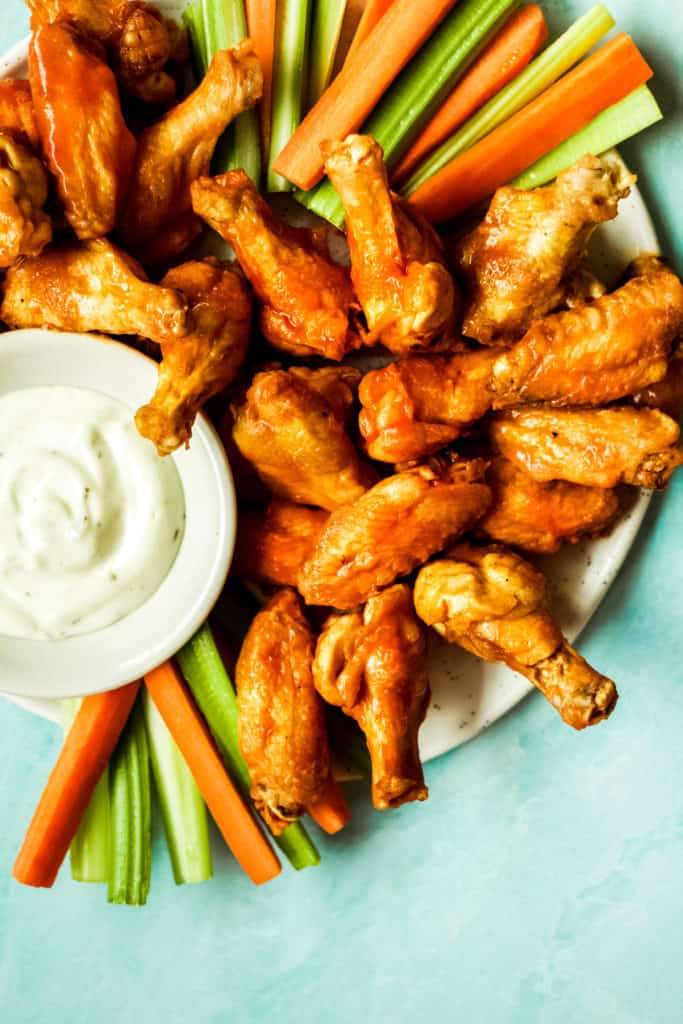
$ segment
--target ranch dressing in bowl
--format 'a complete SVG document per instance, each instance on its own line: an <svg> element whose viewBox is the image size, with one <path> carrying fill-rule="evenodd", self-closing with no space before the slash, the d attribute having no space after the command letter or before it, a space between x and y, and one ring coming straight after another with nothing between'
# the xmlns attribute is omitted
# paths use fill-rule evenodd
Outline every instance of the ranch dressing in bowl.
<svg viewBox="0 0 683 1024"><path fill-rule="evenodd" d="M173 565L183 537L185 514L183 487L173 459L160 459L151 443L138 435L129 408L118 400L86 387L55 386L26 388L0 396L0 634L8 637L56 640L100 630L130 615L156 592Z"/></svg>

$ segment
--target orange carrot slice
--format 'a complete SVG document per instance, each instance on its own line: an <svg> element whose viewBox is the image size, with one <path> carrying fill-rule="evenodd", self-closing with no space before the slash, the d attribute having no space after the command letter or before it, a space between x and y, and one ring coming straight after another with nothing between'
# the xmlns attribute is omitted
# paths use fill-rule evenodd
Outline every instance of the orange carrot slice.
<svg viewBox="0 0 683 1024"><path fill-rule="evenodd" d="M145 682L155 704L185 759L212 815L227 844L244 870L256 885L266 882L279 875L281 868L278 859L244 803L226 771L206 725L174 663L169 661L145 676Z"/></svg>
<svg viewBox="0 0 683 1024"><path fill-rule="evenodd" d="M88 806L93 792L113 752L131 711L140 683L134 682L120 689L84 698L46 785L30 824L13 870L13 877L23 884L39 887L51 887Z"/></svg>
<svg viewBox="0 0 683 1024"><path fill-rule="evenodd" d="M263 91L260 107L260 120L262 144L265 163L269 151L272 99L272 90L276 13L276 0L245 0L246 13L249 33L262 66L263 78Z"/></svg>
<svg viewBox="0 0 683 1024"><path fill-rule="evenodd" d="M601 112L620 101L648 80L654 74L630 37L621 33L502 125L454 160L421 186L409 199L410 205L435 224L452 218L493 194L496 189L508 182L536 161L583 128Z"/></svg>
<svg viewBox="0 0 683 1024"><path fill-rule="evenodd" d="M307 807L308 813L319 826L328 834L333 835L340 831L352 819L347 802L339 785L330 774L325 790L314 804Z"/></svg>
<svg viewBox="0 0 683 1024"><path fill-rule="evenodd" d="M410 148L392 174L392 181L402 182L426 156L521 72L538 52L549 35L542 10L537 4L530 4L514 13L455 88L449 97Z"/></svg>
<svg viewBox="0 0 683 1024"><path fill-rule="evenodd" d="M375 27L395 0L367 0L366 4L347 55L347 60L352 55Z"/></svg>
<svg viewBox="0 0 683 1024"><path fill-rule="evenodd" d="M455 4L456 0L395 0L385 15L344 66L341 71L306 117L275 161L274 171L302 189L311 189L323 176L323 159L320 147L324 140L330 138L340 139L357 130L402 69L428 38L442 19Z"/></svg>

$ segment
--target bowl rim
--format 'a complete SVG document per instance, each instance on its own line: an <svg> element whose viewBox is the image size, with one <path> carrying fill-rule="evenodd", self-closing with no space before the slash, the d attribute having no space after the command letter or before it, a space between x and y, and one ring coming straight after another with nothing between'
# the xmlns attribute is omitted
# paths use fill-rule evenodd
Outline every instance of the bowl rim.
<svg viewBox="0 0 683 1024"><path fill-rule="evenodd" d="M15 638L0 635L0 689L15 696L58 699L104 692L136 680L176 653L206 620L226 581L234 549L237 518L237 505L231 469L218 433L203 412L195 420L191 445L171 455L184 493L186 518L184 534L173 565L155 592L138 609L106 628L56 641ZM56 385L91 388L121 401L133 410L152 395L157 379L157 362L121 341L96 334L83 334L34 328L7 332L0 339L3 355L3 377L0 383L0 396L23 388Z"/></svg>

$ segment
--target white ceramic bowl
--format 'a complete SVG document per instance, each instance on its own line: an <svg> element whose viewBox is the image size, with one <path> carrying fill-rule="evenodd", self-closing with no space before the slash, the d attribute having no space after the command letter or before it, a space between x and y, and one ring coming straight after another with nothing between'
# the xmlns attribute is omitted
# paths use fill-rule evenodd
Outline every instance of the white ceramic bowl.
<svg viewBox="0 0 683 1024"><path fill-rule="evenodd" d="M186 517L184 536L175 561L158 590L138 609L106 629L57 641L27 640L0 636L0 690L19 696L62 698L109 690L138 678L176 652L206 619L225 582L233 551L236 525L236 503L231 473L221 442L208 420L200 414L194 426L191 447L172 455L184 492ZM40 330L23 330L0 335L3 371L0 380L0 395L30 387L62 385L94 389L114 397L134 410L148 400L154 389L157 375L155 362L124 344L97 336L62 333Z"/></svg>

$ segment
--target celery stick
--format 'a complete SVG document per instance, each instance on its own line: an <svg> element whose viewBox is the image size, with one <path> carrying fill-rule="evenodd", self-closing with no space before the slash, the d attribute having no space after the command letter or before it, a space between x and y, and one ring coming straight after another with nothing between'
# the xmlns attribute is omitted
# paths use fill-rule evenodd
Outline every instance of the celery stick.
<svg viewBox="0 0 683 1024"><path fill-rule="evenodd" d="M72 878L76 881L91 883L102 883L108 881L109 807L109 769L107 765L93 793L88 807L70 847L70 864ZM69 699L61 702L62 717L65 735L70 729L81 703L79 699Z"/></svg>
<svg viewBox="0 0 683 1024"><path fill-rule="evenodd" d="M201 0L196 1L183 11L182 19L189 33L192 51L198 76L200 78L204 76L208 67L209 61Z"/></svg>
<svg viewBox="0 0 683 1024"><path fill-rule="evenodd" d="M274 61L270 159L267 177L267 187L270 192L290 191L293 186L285 179L273 171L272 166L277 157L291 137L301 121L305 96L306 68L311 7L311 0L279 0L277 7Z"/></svg>
<svg viewBox="0 0 683 1024"><path fill-rule="evenodd" d="M310 69L308 77L308 107L313 107L327 87L331 79L345 13L348 0L315 0L311 32L310 59Z"/></svg>
<svg viewBox="0 0 683 1024"><path fill-rule="evenodd" d="M184 759L147 690L143 688L141 695L153 774L163 816L167 841L176 884L183 884L203 882L213 877L206 807L192 775Z"/></svg>
<svg viewBox="0 0 683 1024"><path fill-rule="evenodd" d="M371 135L382 145L387 166L391 168L398 162L414 139L493 36L519 0L462 0L442 22L432 36L403 71L362 127L362 132ZM297 198L304 206L338 226L343 225L344 215L341 201L329 180L325 180L311 192L297 192Z"/></svg>
<svg viewBox="0 0 683 1024"><path fill-rule="evenodd" d="M112 758L110 784L111 814L108 900L112 903L131 905L145 905L149 889L151 872L151 802L148 742L141 707L138 699Z"/></svg>
<svg viewBox="0 0 683 1024"><path fill-rule="evenodd" d="M603 5L599 4L589 11L537 57L511 82L494 97L420 165L401 191L406 196L412 195L418 188L459 155L470 148L542 93L580 60L615 24L613 17Z"/></svg>
<svg viewBox="0 0 683 1024"><path fill-rule="evenodd" d="M220 753L233 779L245 798L249 800L250 782L249 771L239 748L238 727L239 714L235 692L215 644L210 627L207 622L176 656L183 674L202 713L208 724ZM276 844L297 870L317 865L320 859L316 849L302 825L295 823L287 827L279 837L273 837Z"/></svg>
<svg viewBox="0 0 683 1024"><path fill-rule="evenodd" d="M643 85L621 101L598 115L590 124L556 148L511 182L512 186L519 189L531 189L551 181L562 171L570 167L587 153L600 154L618 145L662 119L663 115L655 98L647 86Z"/></svg>

